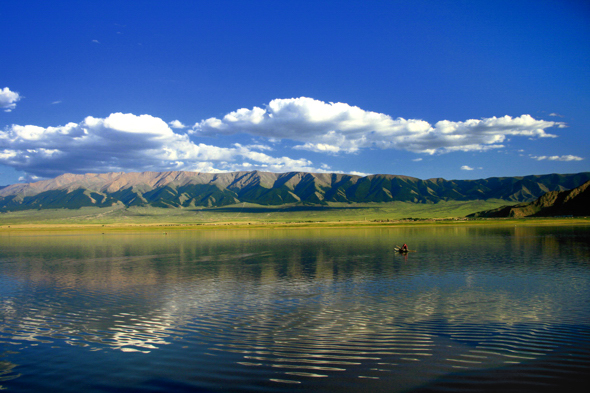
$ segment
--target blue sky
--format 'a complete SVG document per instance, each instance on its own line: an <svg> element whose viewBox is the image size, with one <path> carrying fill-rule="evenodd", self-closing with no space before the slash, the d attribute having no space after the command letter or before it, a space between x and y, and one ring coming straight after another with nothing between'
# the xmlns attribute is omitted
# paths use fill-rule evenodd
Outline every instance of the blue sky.
<svg viewBox="0 0 590 393"><path fill-rule="evenodd" d="M386 173L426 178L466 179L553 173L574 173L590 170L590 4L586 1L247 1L19 1L0 1L3 37L0 66L0 185L53 177L63 173L184 170L228 172L239 170L336 172L366 174Z"/></svg>

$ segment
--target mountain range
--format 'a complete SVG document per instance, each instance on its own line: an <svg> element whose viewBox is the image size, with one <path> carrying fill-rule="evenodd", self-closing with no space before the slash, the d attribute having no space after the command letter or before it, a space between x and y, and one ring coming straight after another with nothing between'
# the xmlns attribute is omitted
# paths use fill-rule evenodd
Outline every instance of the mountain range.
<svg viewBox="0 0 590 393"><path fill-rule="evenodd" d="M563 191L550 191L532 202L527 202L509 206L505 206L468 215L467 217L477 218L478 217L513 217L517 218L524 217L540 217L563 216L590 216L590 180L582 185L571 190Z"/></svg>
<svg viewBox="0 0 590 393"><path fill-rule="evenodd" d="M452 200L466 201L475 200L500 199L515 203L532 201L551 191L563 191L575 188L590 180L590 173L534 175L521 177L497 177L475 180L447 180L440 178L423 180L413 177L394 175L379 175L361 176L341 174L293 172L287 173L253 172L206 173L179 171L129 173L119 172L100 174L64 174L53 179L23 184L15 184L0 188L0 211L10 211L30 209L77 208L88 206L105 207L120 204L127 206L150 206L168 208L193 207L217 207L246 202L263 205L302 204L326 204L331 202L359 203L400 201L418 203L433 203Z"/></svg>

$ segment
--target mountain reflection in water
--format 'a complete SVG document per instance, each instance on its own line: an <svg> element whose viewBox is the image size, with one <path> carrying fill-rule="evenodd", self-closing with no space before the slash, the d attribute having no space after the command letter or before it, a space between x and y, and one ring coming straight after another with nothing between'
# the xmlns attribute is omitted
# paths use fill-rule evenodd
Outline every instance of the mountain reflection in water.
<svg viewBox="0 0 590 393"><path fill-rule="evenodd" d="M581 382L590 363L590 229L583 227L456 227L419 228L231 230L103 235L2 235L0 241L0 385L10 391L191 391L195 390L270 391L302 390L385 391L471 389L483 390L510 389L537 391ZM406 242L419 252L403 256L392 252L394 245Z"/></svg>

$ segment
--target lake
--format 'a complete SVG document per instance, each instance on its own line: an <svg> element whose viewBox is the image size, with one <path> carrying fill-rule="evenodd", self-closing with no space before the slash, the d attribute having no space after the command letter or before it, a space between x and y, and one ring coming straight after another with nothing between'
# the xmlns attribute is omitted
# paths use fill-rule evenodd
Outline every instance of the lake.
<svg viewBox="0 0 590 393"><path fill-rule="evenodd" d="M579 389L590 368L590 232L589 226L523 227L456 226L352 229L305 229L205 230L162 233L0 235L0 388L13 392L125 392L312 391L316 392L499 391L531 392ZM417 251L404 256L393 252L394 246L404 244Z"/></svg>

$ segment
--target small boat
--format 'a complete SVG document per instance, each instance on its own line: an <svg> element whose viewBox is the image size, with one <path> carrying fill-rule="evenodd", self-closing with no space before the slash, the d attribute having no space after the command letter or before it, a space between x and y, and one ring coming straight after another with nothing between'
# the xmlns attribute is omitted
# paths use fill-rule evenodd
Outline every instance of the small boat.
<svg viewBox="0 0 590 393"><path fill-rule="evenodd" d="M416 250L411 250L407 249L405 250L398 246L396 246L393 250L401 254L406 254L410 252L416 252Z"/></svg>

